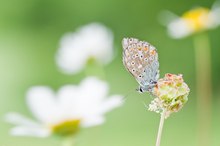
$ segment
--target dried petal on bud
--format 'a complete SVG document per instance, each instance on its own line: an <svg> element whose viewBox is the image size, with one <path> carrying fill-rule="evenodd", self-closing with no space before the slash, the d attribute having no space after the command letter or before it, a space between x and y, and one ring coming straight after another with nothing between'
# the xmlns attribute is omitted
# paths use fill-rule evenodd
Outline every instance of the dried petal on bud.
<svg viewBox="0 0 220 146"><path fill-rule="evenodd" d="M188 95L190 91L189 87L188 86L184 81L181 74L177 75L173 74L166 74L164 78L158 80L157 85L153 88L152 93L156 98L150 103L149 108L148 110L153 111L159 113L166 112L166 118L169 117L170 114L174 112L178 112L188 100Z"/></svg>

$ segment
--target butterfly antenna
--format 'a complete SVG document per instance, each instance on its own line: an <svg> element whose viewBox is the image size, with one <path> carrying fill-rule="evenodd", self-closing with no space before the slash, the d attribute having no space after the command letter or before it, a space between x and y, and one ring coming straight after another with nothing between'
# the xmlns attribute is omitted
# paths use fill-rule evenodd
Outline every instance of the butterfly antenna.
<svg viewBox="0 0 220 146"><path fill-rule="evenodd" d="M130 89L128 93L123 97L123 100L124 102L129 98L131 97L129 95L136 90L133 89L135 88L131 89Z"/></svg>
<svg viewBox="0 0 220 146"><path fill-rule="evenodd" d="M146 109L150 108L149 107L143 100L143 104Z"/></svg>

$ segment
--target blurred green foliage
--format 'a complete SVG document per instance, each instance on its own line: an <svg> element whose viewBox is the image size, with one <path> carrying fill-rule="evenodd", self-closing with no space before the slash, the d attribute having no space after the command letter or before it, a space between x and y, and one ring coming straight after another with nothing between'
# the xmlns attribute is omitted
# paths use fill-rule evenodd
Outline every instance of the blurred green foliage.
<svg viewBox="0 0 220 146"><path fill-rule="evenodd" d="M65 84L76 84L86 76L83 72L76 75L66 75L60 72L57 67L54 60L59 44L59 40L63 34L74 30L82 25L92 22L100 22L104 24L113 31L115 38L115 49L118 55L113 62L105 67L107 79L111 87L111 93L119 93L127 96L127 99L123 107L112 112L107 115L107 122L101 126L82 130L78 137L78 146L129 146L154 145L156 137L157 128L159 120L159 115L146 111L143 103L149 103L150 99L148 94L138 94L134 90L137 86L136 82L127 72L122 65L121 56L121 38L126 37L133 36L150 42L156 46L159 53L161 76L165 73L182 73L191 90L189 101L183 109L177 114L172 115L165 123L164 131L162 139L162 146L194 146L196 143L196 100L195 87L195 78L194 51L191 37L179 40L173 40L167 35L165 27L161 26L158 21L158 16L161 11L165 10L169 10L179 15L195 6L211 7L213 0L193 0L189 1L179 0L138 0L134 1L130 0L113 0L109 1L97 0L83 0L79 1L73 0L21 0L17 1L11 0L0 0L0 92L1 93L0 100L0 146L30 146L47 146L51 145L56 146L60 145L59 139L53 138L44 139L20 137L13 137L8 134L9 129L11 126L3 121L4 114L10 111L17 111L31 117L25 102L25 93L28 88L34 85L47 85L52 86L55 90ZM219 135L220 128L219 126L220 120L219 116L220 94L220 61L219 57L220 51L219 46L220 28L208 32L211 40L212 56L213 89L214 93L213 101L212 146L220 146Z"/></svg>

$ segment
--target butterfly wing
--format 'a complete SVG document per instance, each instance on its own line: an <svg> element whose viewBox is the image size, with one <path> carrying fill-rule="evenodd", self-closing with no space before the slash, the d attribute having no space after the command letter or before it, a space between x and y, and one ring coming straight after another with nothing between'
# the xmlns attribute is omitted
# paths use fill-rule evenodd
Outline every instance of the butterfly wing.
<svg viewBox="0 0 220 146"><path fill-rule="evenodd" d="M135 38L124 38L122 42L123 50L123 63L125 67L135 78L139 84L143 89L147 90L158 80L159 76L159 69L158 54L156 48L147 42L141 41Z"/></svg>

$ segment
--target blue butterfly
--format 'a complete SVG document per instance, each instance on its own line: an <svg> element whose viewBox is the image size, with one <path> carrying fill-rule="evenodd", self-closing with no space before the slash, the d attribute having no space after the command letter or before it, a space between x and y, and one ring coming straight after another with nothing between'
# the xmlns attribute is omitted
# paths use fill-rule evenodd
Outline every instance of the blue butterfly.
<svg viewBox="0 0 220 146"><path fill-rule="evenodd" d="M138 39L134 38L125 38L122 40L123 52L123 63L125 67L133 76L139 84L139 88L137 90L140 92L151 92L152 88L156 85L157 81L159 78L159 66L158 55L157 51L155 47L149 43L144 41L139 41Z"/></svg>

